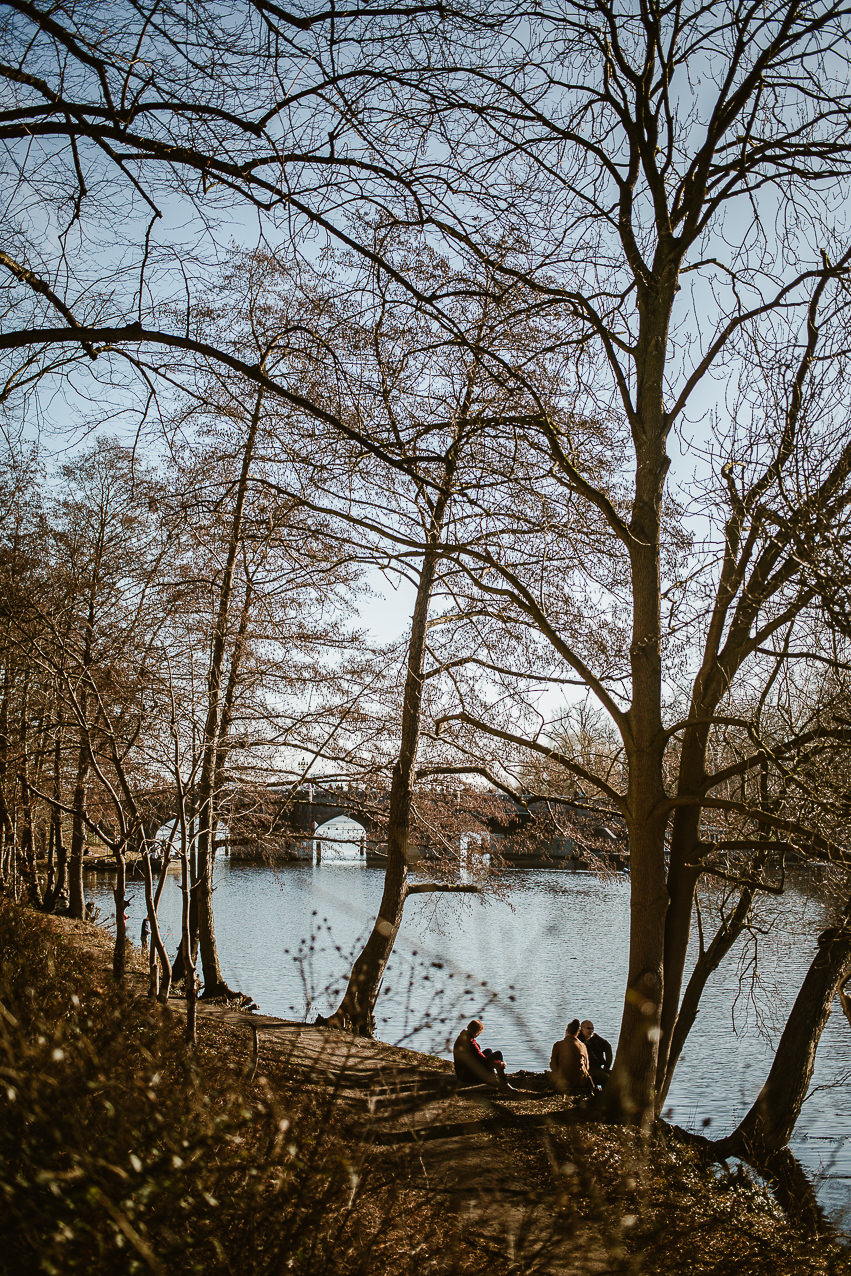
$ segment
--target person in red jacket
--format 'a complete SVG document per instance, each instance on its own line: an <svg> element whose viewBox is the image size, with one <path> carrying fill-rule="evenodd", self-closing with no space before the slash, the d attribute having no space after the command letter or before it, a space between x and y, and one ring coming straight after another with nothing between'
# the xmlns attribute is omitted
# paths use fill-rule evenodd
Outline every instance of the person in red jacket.
<svg viewBox="0 0 851 1276"><path fill-rule="evenodd" d="M477 1039L485 1027L482 1021L473 1019L459 1034L453 1046L453 1063L455 1072L462 1084L473 1085L482 1083L501 1088L510 1088L505 1078L505 1064L501 1050L482 1050Z"/></svg>

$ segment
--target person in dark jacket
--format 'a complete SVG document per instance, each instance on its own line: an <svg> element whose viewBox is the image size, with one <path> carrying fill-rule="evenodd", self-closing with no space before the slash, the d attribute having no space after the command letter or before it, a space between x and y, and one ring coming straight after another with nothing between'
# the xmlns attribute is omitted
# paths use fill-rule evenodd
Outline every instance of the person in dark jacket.
<svg viewBox="0 0 851 1276"><path fill-rule="evenodd" d="M613 1053L610 1043L595 1032L593 1022L587 1019L581 1022L580 1037L586 1047L588 1054L591 1077L598 1086L606 1083L611 1072Z"/></svg>

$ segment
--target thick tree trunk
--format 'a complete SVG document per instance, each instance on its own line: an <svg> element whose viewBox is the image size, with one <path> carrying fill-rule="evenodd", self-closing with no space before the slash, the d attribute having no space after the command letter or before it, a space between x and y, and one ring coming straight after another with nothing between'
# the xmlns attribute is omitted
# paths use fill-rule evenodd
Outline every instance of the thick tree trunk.
<svg viewBox="0 0 851 1276"><path fill-rule="evenodd" d="M13 822L12 835L9 847L8 874L8 879L10 892L12 900L17 902L19 897L19 886L17 872L17 849L16 830Z"/></svg>
<svg viewBox="0 0 851 1276"><path fill-rule="evenodd" d="M126 881L126 860L123 850L114 849L113 854L116 864L116 879L113 893L114 897L116 932L113 956L113 977L118 982L123 981L126 971L126 953L127 939L125 915Z"/></svg>
<svg viewBox="0 0 851 1276"><path fill-rule="evenodd" d="M197 1039L197 997L196 974L191 944L189 913L190 897L190 870L189 851L187 843L187 829L182 834L181 864L182 909L181 914L181 953L186 994L186 1021L185 1036L189 1045L194 1046Z"/></svg>
<svg viewBox="0 0 851 1276"><path fill-rule="evenodd" d="M372 1036L375 1028L375 1007L384 973L401 924L406 896L411 797L409 777L405 777L397 761L392 780L388 820L388 853L381 904L369 938L353 965L341 1004L329 1022L363 1036Z"/></svg>
<svg viewBox="0 0 851 1276"><path fill-rule="evenodd" d="M100 592L100 569L102 562L104 529L101 525L93 562L92 575L89 587L88 606L81 663L82 685L79 698L80 734L73 799L72 834L69 861L69 915L80 920L85 916L85 906L83 880L83 862L85 846L85 828L83 818L86 805L90 762L85 725L88 721L88 695L85 681L93 664L93 654L96 608Z"/></svg>
<svg viewBox="0 0 851 1276"><path fill-rule="evenodd" d="M52 911L52 901L55 897L56 865L54 828L54 816L52 815L48 826L46 844L46 864L45 887L42 906L46 911Z"/></svg>
<svg viewBox="0 0 851 1276"><path fill-rule="evenodd" d="M603 1110L609 1118L649 1128L655 1116L655 1088L659 1024L663 986L663 952L665 917L668 901L665 885L664 845L664 825L647 817L644 823L630 822L631 872L630 927L630 947L627 985L618 1046L611 1079L602 1096Z"/></svg>
<svg viewBox="0 0 851 1276"><path fill-rule="evenodd" d="M21 805L20 841L23 874L30 902L35 909L42 909L42 894L38 877L35 851L31 794L25 771L21 779L22 800Z"/></svg>
<svg viewBox="0 0 851 1276"><path fill-rule="evenodd" d="M676 810L672 824L667 885L670 904L666 915L663 978L664 991L660 1027L659 1057L657 1063L657 1089L666 1089L665 1078L672 1069L669 1062L676 1022L681 1012L680 999L690 937L695 895L700 869L696 862L700 820L700 807L696 805ZM680 769L679 793L695 793L702 782L704 771L702 760L704 741L701 750L701 765L689 765L689 747L684 748Z"/></svg>
<svg viewBox="0 0 851 1276"><path fill-rule="evenodd" d="M628 827L630 843L630 944L627 985L617 1053L610 1082L602 1099L607 1116L649 1129L655 1117L655 1088L663 988L664 935L668 901L665 861L665 834L668 817L663 779L665 740L661 716L661 649L659 563L659 509L666 461L660 438L640 448L632 529L636 539L631 551L633 588L632 703L628 717L627 753L629 762Z"/></svg>
<svg viewBox="0 0 851 1276"><path fill-rule="evenodd" d="M631 702L624 729L624 743L629 766L628 803L631 890L629 967L623 1014L612 1078L601 1099L607 1117L649 1129L655 1117L655 1091L663 991L665 928L669 900L666 880L665 839L669 810L664 781L665 734L662 719L662 652L660 556L662 499L669 462L666 451L667 422L664 407L664 382L668 324L675 292L680 249L667 235L657 245L651 276L642 273L638 286L639 332L634 354L635 398L630 422L635 458L635 481L628 540L632 594L632 626L630 650Z"/></svg>
<svg viewBox="0 0 851 1276"><path fill-rule="evenodd" d="M79 748L77 770L72 802L73 811L70 853L68 863L69 911L71 917L83 919L85 911L83 876L83 864L85 844L85 827L83 818L87 789L88 763L84 745L81 743Z"/></svg>
<svg viewBox="0 0 851 1276"><path fill-rule="evenodd" d="M51 811L50 822L50 841L52 860L48 878L48 888L44 903L45 909L52 912L59 897L66 888L68 875L66 850L63 838L61 806L62 795L61 786L61 721L55 738L53 754L53 796L56 802Z"/></svg>
<svg viewBox="0 0 851 1276"><path fill-rule="evenodd" d="M213 905L214 850L212 836L203 842L199 850L199 876L197 886L198 934L198 951L201 962L204 998L239 998L243 995L230 987L225 980L219 959L215 933Z"/></svg>
<svg viewBox="0 0 851 1276"><path fill-rule="evenodd" d="M188 914L189 948L193 963L197 963L199 944L198 908L198 885L199 875L197 843L193 842L187 853L189 858L189 903ZM172 964L172 981L176 983L184 981L185 976L184 949L182 939ZM189 831L196 827L195 805L193 801L188 825Z"/></svg>
<svg viewBox="0 0 851 1276"><path fill-rule="evenodd" d="M207 800L201 800L201 811L208 813L207 826L199 831L199 862L201 869L197 894L198 910L197 930L204 980L204 997L246 998L228 986L221 970L215 938L213 906L213 885L216 845L215 840L219 817L219 797L224 787L225 771L229 750L228 745L236 696L249 622L253 593L250 580L246 580L245 591L231 657L226 690L221 700L214 758L212 762L212 781L207 787Z"/></svg>
<svg viewBox="0 0 851 1276"><path fill-rule="evenodd" d="M14 787L16 767L11 756L11 744L9 730L9 700L11 675L8 654L3 675L3 692L0 701L0 847L2 851L0 855L0 879L4 884L11 883L11 873L12 851L15 839L14 819L9 800L9 787Z"/></svg>
<svg viewBox="0 0 851 1276"><path fill-rule="evenodd" d="M799 991L780 1039L768 1077L755 1103L734 1132L718 1146L723 1155L741 1155L758 1168L786 1146L796 1124L811 1080L817 1047L837 991L851 975L851 903L839 926L825 931L818 937L818 949Z"/></svg>
<svg viewBox="0 0 851 1276"><path fill-rule="evenodd" d="M669 1082L676 1060L673 1056L681 1051L682 1039L675 1053L674 1040L683 1012L680 999L691 932L691 924L699 870L681 863L674 864L675 853L672 848L668 880L669 905L666 921L663 980L664 991L660 1027L659 1055L657 1062L657 1087L660 1092L667 1090L666 1076Z"/></svg>
<svg viewBox="0 0 851 1276"><path fill-rule="evenodd" d="M31 725L29 705L30 677L28 673L23 683L21 714L21 754L19 764L19 771L21 799L18 826L22 871L31 904L36 908L41 908L42 897L37 874L34 843L33 812L30 784L30 740L36 729Z"/></svg>

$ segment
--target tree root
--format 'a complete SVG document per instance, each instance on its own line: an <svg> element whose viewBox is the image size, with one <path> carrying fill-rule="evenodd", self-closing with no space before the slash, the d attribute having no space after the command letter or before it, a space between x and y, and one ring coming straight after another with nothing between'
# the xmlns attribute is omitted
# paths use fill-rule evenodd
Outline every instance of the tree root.
<svg viewBox="0 0 851 1276"><path fill-rule="evenodd" d="M198 999L207 1002L225 1002L234 1008L243 1009L258 1009L257 1005L249 995L237 990L233 990L223 979L217 984L209 987L205 986Z"/></svg>
<svg viewBox="0 0 851 1276"><path fill-rule="evenodd" d="M831 1235L834 1231L833 1225L818 1202L813 1184L803 1167L787 1146L776 1150L770 1150L740 1139L733 1136L709 1144L715 1161L723 1161L732 1156L741 1159L763 1177L786 1215L811 1235Z"/></svg>
<svg viewBox="0 0 851 1276"><path fill-rule="evenodd" d="M818 1202L813 1184L806 1171L788 1147L773 1151L759 1148L752 1144L747 1145L735 1134L722 1139L713 1141L695 1132L657 1120L653 1132L655 1137L674 1140L686 1144L698 1153L705 1165L725 1163L730 1158L738 1158L759 1174L769 1188L789 1220L799 1226L808 1234L831 1237L836 1235L834 1226Z"/></svg>
<svg viewBox="0 0 851 1276"><path fill-rule="evenodd" d="M329 1016L317 1014L313 1022L317 1026L330 1028L346 1032L358 1037L371 1040L375 1038L374 1027L374 1022L367 1024L358 1023L348 1014L341 1007Z"/></svg>

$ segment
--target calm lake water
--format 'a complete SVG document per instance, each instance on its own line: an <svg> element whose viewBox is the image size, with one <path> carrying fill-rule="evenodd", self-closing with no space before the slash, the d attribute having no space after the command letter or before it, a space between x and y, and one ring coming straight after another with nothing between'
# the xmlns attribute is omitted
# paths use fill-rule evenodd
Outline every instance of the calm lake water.
<svg viewBox="0 0 851 1276"><path fill-rule="evenodd" d="M458 1027L474 1016L484 1019L483 1044L502 1047L510 1069L546 1069L552 1045L572 1017L592 1018L598 1031L616 1046L626 967L629 902L628 881L565 870L522 870L500 876L499 895L412 896L378 1004L378 1035L387 1040L449 1057ZM271 868L239 865L219 856L216 867L216 927L221 963L230 985L251 995L265 1014L299 1019L335 1009L351 955L367 932L380 901L383 872L360 861ZM718 1136L730 1131L757 1094L767 1074L772 1050L814 949L825 911L820 902L793 890L767 902L757 930L740 944L705 992L703 1006L677 1071L665 1114L671 1121ZM812 1087L791 1147L819 1183L819 1197L847 1232L851 1230L851 1029L836 1004L821 1041ZM169 877L161 906L161 924L173 952L179 935L180 895L177 879ZM129 880L129 933L137 941L145 906L142 882ZM87 892L107 919L113 910L109 878L88 877Z"/></svg>

